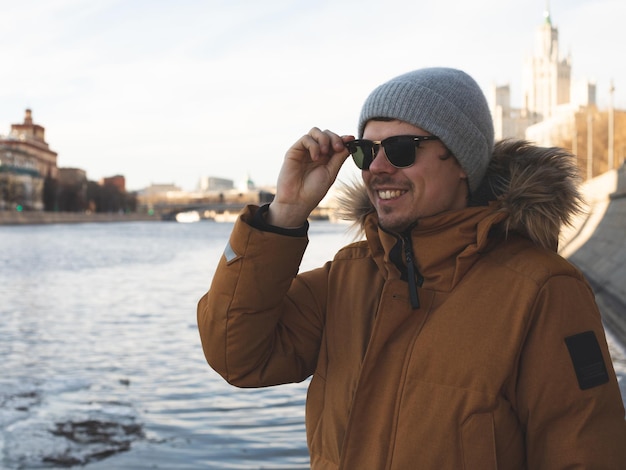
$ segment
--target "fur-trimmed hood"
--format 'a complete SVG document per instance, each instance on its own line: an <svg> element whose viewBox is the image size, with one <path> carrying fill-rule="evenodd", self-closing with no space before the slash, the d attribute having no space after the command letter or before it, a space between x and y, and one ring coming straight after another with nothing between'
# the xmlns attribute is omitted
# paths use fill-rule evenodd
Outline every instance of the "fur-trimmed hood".
<svg viewBox="0 0 626 470"><path fill-rule="evenodd" d="M583 200L579 189L580 179L575 156L563 149L555 147L549 148L535 146L526 141L518 140L504 140L495 145L493 155L486 174L481 184L470 198L469 206L485 206L491 204L495 211L508 214L500 226L504 233L517 232L527 237L540 247L557 250L559 234L562 226L570 224L573 217L582 210ZM340 188L337 198L338 207L337 216L341 219L351 221L362 231L366 215L374 211L363 182L353 182Z"/></svg>

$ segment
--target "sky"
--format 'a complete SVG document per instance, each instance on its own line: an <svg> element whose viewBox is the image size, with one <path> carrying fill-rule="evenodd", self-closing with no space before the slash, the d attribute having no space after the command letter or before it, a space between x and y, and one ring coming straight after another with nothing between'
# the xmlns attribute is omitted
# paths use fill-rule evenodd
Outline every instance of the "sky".
<svg viewBox="0 0 626 470"><path fill-rule="evenodd" d="M520 107L523 60L533 54L536 30L542 23L546 0L441 0L437 2L419 2L415 0L51 0L0 0L0 135L8 135L11 124L23 122L25 109L32 109L34 123L45 127L46 141L58 155L58 166L84 168L90 181L118 174L125 175L128 190L139 190L151 184L174 184L185 190L195 189L201 176L229 178L241 185L249 176L258 186L274 184L286 150L313 126L343 134L355 134L360 107L371 90L396 75L421 67L444 66L462 69L473 76L487 95L494 84L512 86L512 106ZM621 0L551 0L549 6L553 25L558 28L561 53L571 55L573 79L595 80L599 107L608 107L611 79L615 88L613 103L617 109L626 109L626 62L623 58L626 40L622 32L626 3ZM339 179L349 179L357 174L347 161Z"/></svg>

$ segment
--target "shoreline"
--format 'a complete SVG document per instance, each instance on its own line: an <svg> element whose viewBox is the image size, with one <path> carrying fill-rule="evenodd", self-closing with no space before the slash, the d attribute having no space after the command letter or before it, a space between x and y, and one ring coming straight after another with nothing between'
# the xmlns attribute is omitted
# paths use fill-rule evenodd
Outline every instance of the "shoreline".
<svg viewBox="0 0 626 470"><path fill-rule="evenodd" d="M31 225L54 224L91 223L125 222L144 221L163 221L159 215L154 215L135 213L122 214L116 213L88 213L28 211L26 212L8 211L0 211L0 226L9 225Z"/></svg>

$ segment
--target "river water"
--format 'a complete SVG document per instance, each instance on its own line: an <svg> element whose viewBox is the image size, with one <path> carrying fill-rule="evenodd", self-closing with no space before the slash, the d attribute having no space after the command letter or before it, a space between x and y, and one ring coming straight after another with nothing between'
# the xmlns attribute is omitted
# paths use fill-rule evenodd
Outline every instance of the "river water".
<svg viewBox="0 0 626 470"><path fill-rule="evenodd" d="M167 222L131 222L125 223L27 226L0 226L0 469L68 468L107 469L304 469L309 467L304 426L304 403L307 383L253 390L239 390L228 385L208 367L202 354L196 324L196 302L207 289L233 224L209 222L182 224ZM311 241L301 269L319 266L353 238L344 225L314 221L310 231ZM623 349L611 340L615 364L625 394L626 370Z"/></svg>

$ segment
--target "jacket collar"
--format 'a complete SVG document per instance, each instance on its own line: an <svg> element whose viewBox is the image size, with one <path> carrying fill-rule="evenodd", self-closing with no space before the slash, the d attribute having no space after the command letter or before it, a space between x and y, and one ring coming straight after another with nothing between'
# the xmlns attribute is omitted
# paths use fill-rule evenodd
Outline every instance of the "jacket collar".
<svg viewBox="0 0 626 470"><path fill-rule="evenodd" d="M402 265L398 265L398 257L391 256L393 252L401 249L401 244L411 242L416 267L423 279L423 288L441 291L450 291L476 261L480 253L489 249L491 229L505 218L505 214L497 211L492 205L484 207L472 207L461 210L446 212L422 219L411 231L409 238L403 239L400 235L387 232L378 225L378 219L375 213L370 213L365 220L364 230L375 261L386 277L391 279L403 277L404 259L400 258Z"/></svg>

